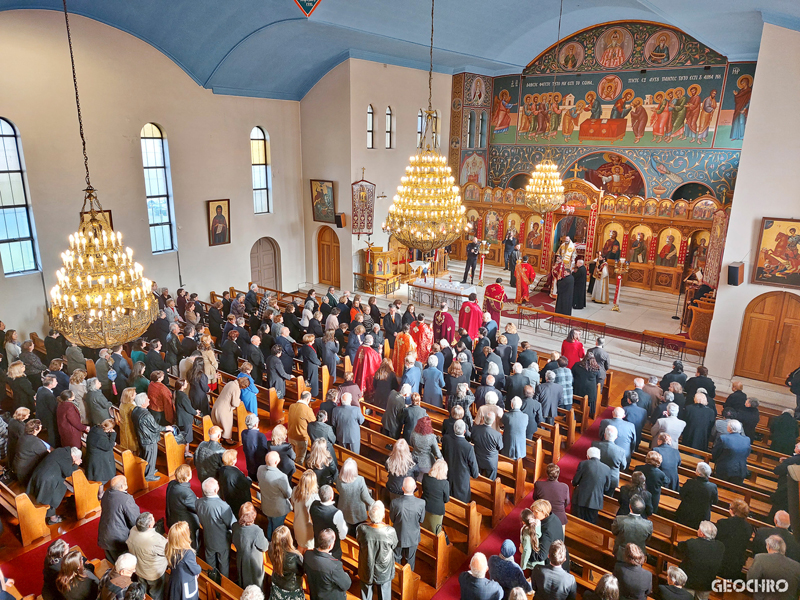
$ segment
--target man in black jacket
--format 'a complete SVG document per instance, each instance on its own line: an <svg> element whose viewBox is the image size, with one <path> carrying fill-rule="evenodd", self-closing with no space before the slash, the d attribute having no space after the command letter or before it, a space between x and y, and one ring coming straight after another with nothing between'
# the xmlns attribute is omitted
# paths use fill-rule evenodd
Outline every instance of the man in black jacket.
<svg viewBox="0 0 800 600"><path fill-rule="evenodd" d="M388 340L390 348L394 349L394 344L396 336L402 329L402 317L398 313L395 305L393 304L389 306L389 310L383 318L383 324L386 340Z"/></svg>
<svg viewBox="0 0 800 600"><path fill-rule="evenodd" d="M470 479L479 477L479 470L473 445L465 439L466 425L463 420L457 420L453 427L453 433L444 436L442 444L443 457L449 466L449 480L451 484L450 496L467 503L471 501Z"/></svg>
<svg viewBox="0 0 800 600"><path fill-rule="evenodd" d="M192 545L196 552L198 548L198 534L200 527L199 519L197 515L196 506L197 497L191 488L192 470L188 464L183 464L176 469L175 479L169 482L166 494L166 525L170 527L180 521L185 521L189 526Z"/></svg>
<svg viewBox="0 0 800 600"><path fill-rule="evenodd" d="M725 548L723 543L715 539L717 532L716 526L708 520L703 520L698 527L698 537L679 542L677 546L678 555L682 557L680 568L685 572L687 577L686 588L697 597L708 597L708 593L712 588L712 584L720 570Z"/></svg>
<svg viewBox="0 0 800 600"><path fill-rule="evenodd" d="M342 562L330 555L337 535L330 529L324 529L317 537L317 547L306 552L304 556L304 569L306 573L310 596L311 600L346 600L348 590L351 584L351 579L344 571Z"/></svg>
<svg viewBox="0 0 800 600"><path fill-rule="evenodd" d="M145 473L147 481L158 481L159 477L156 474L157 444L163 432L173 432L173 426L161 426L157 424L151 413L147 410L150 404L150 400L144 392L135 397L136 408L131 412L131 417L138 436L140 448L140 456L148 463Z"/></svg>
<svg viewBox="0 0 800 600"><path fill-rule="evenodd" d="M555 383L555 374L552 370L545 373L545 381L538 386L534 398L541 404L542 410L543 421L552 425L557 415L558 405L562 395L562 387Z"/></svg>
<svg viewBox="0 0 800 600"><path fill-rule="evenodd" d="M382 425L381 432L386 435L394 439L398 439L400 437L404 420L404 414L406 406L405 397L411 395L411 389L409 385L405 383L399 392L395 391L390 392L384 412L381 418Z"/></svg>
<svg viewBox="0 0 800 600"><path fill-rule="evenodd" d="M496 479L499 451L504 448L502 435L493 427L496 418L495 413L489 412L484 417L482 425L475 425L472 430L471 435L472 441L476 450L476 454L481 474L492 480Z"/></svg>
<svg viewBox="0 0 800 600"><path fill-rule="evenodd" d="M247 349L247 353L244 358L253 365L251 376L257 385L263 385L263 373L265 363L264 356L260 347L261 342L261 338L255 335L251 337L250 344Z"/></svg>
<svg viewBox="0 0 800 600"><path fill-rule="evenodd" d="M60 440L58 431L56 418L57 402L52 390L57 386L57 381L55 377L51 375L46 375L42 381L42 385L37 391L35 397L36 417L40 420L42 425L48 431L48 438L52 447L60 447Z"/></svg>
<svg viewBox="0 0 800 600"><path fill-rule="evenodd" d="M34 470L26 490L27 494L41 504L50 505L46 515L48 525L59 523L64 519L56 514L56 510L62 501L67 491L66 480L82 462L81 449L72 447L61 447L53 450L45 456Z"/></svg>
<svg viewBox="0 0 800 600"><path fill-rule="evenodd" d="M586 452L587 459L580 462L572 481L573 490L572 505L574 515L590 523L596 524L599 510L603 508L603 496L606 491L613 492L611 469L600 461L600 448L590 447Z"/></svg>
<svg viewBox="0 0 800 600"><path fill-rule="evenodd" d="M771 535L776 535L782 538L786 544L785 556L793 560L800 562L800 545L796 540L790 530L791 522L789 513L783 510L778 510L774 516L774 527L761 527L756 530L752 543L752 552L754 556L758 554L767 552L766 541Z"/></svg>
<svg viewBox="0 0 800 600"><path fill-rule="evenodd" d="M539 424L543 421L542 408L541 404L534 396L534 387L526 384L522 398L522 404L520 410L529 417L526 430L526 438L532 440L534 435L538 429Z"/></svg>
<svg viewBox="0 0 800 600"><path fill-rule="evenodd" d="M110 480L109 487L101 500L101 512L98 530L98 546L104 550L106 559L113 564L120 555L128 551L127 540L140 514L140 510L133 497L127 493L128 487L126 478L122 475L117 475Z"/></svg>
<svg viewBox="0 0 800 600"><path fill-rule="evenodd" d="M397 534L398 542L394 549L394 558L396 563L401 564L404 556L407 563L414 570L416 552L421 539L421 525L425 518L426 510L426 501L415 497L416 483L412 477L406 477L402 485L403 495L393 500L390 507L390 517Z"/></svg>
<svg viewBox="0 0 800 600"><path fill-rule="evenodd" d="M336 442L336 436L334 430L328 423L328 414L326 410L321 410L317 413L316 420L307 424L307 431L310 441L309 448L317 438L322 438L326 440L328 450L332 458L333 464L338 466L334 445Z"/></svg>
<svg viewBox="0 0 800 600"><path fill-rule="evenodd" d="M172 323L170 326L170 332L166 339L165 354L165 361L168 368L178 364L181 354L181 343L179 338L180 330L180 326L176 323Z"/></svg>
<svg viewBox="0 0 800 600"><path fill-rule="evenodd" d="M675 520L691 528L698 527L702 521L709 520L712 505L718 502L718 492L716 484L709 481L712 472L710 466L704 462L699 462L696 468L696 478L686 481L680 490L681 503L675 513Z"/></svg>
<svg viewBox="0 0 800 600"><path fill-rule="evenodd" d="M161 356L160 352L161 348L161 340L155 339L150 341L150 349L145 358L145 363L146 367L144 375L148 379L153 371L160 370L164 372L168 372L168 365Z"/></svg>
<svg viewBox="0 0 800 600"><path fill-rule="evenodd" d="M687 380L684 389L684 394L686 398L690 399L694 398L699 388L702 388L706 390L706 397L710 400L714 400L716 392L714 383L708 376L708 369L703 366L699 366L696 372L696 376Z"/></svg>

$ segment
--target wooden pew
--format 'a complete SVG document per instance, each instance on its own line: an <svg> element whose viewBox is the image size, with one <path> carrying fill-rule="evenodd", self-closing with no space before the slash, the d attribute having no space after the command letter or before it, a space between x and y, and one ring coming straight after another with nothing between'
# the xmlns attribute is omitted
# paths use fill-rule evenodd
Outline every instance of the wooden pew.
<svg viewBox="0 0 800 600"><path fill-rule="evenodd" d="M78 520L82 520L89 515L100 511L100 501L98 497L99 490L102 485L100 482L93 482L88 480L82 469L76 469L71 476L67 480L71 485L75 500L76 510Z"/></svg>
<svg viewBox="0 0 800 600"><path fill-rule="evenodd" d="M188 444L178 444L173 433L167 431L158 442L158 448L164 455L166 459L167 469L167 474L170 478L175 472L180 465L185 464L185 451Z"/></svg>
<svg viewBox="0 0 800 600"><path fill-rule="evenodd" d="M46 514L50 506L35 504L18 483L5 483L0 481L0 505L13 516L12 522L19 525L22 545L27 546L40 539L50 539L50 530L46 523Z"/></svg>
<svg viewBox="0 0 800 600"><path fill-rule="evenodd" d="M114 450L114 455L117 471L122 473L126 478L128 485L128 493L134 496L137 492L149 490L148 483L145 479L145 474L147 463L141 458L133 455L131 451L123 448L116 444Z"/></svg>

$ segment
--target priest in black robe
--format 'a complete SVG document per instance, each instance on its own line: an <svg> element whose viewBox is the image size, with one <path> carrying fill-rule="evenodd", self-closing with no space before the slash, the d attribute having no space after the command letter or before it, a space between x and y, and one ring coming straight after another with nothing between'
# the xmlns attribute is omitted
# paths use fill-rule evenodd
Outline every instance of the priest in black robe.
<svg viewBox="0 0 800 600"><path fill-rule="evenodd" d="M573 274L574 283L573 300L573 308L577 310L586 308L586 286L587 270L582 259L578 259Z"/></svg>
<svg viewBox="0 0 800 600"><path fill-rule="evenodd" d="M515 271L517 263L521 260L521 255L520 246L518 243L514 248L510 254L509 254L507 263L510 268L510 286L516 287L516 273Z"/></svg>
<svg viewBox="0 0 800 600"><path fill-rule="evenodd" d="M572 274L568 274L557 281L557 296L555 308L556 313L564 315L571 316L573 303L574 279Z"/></svg>
<svg viewBox="0 0 800 600"><path fill-rule="evenodd" d="M56 510L61 503L67 491L66 479L78 468L82 461L81 449L70 447L61 447L53 450L45 457L41 461L35 469L27 486L27 494L41 504L50 506L46 513L48 524L55 524L61 522L62 518L56 515Z"/></svg>
<svg viewBox="0 0 800 600"><path fill-rule="evenodd" d="M588 268L588 274L589 282L587 291L590 296L593 292L593 290L595 283L594 273L598 263L598 259L590 261Z"/></svg>

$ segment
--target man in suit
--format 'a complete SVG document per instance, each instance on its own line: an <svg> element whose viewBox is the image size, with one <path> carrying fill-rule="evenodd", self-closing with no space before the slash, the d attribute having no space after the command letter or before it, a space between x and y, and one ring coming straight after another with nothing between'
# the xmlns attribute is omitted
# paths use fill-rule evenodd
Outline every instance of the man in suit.
<svg viewBox="0 0 800 600"><path fill-rule="evenodd" d="M443 436L442 449L443 456L449 467L449 480L451 484L450 495L454 498L466 503L471 501L470 479L479 477L479 470L473 445L465 439L466 425L463 420L457 420L453 427L453 433Z"/></svg>
<svg viewBox="0 0 800 600"><path fill-rule="evenodd" d="M619 472L627 468L628 461L625 449L616 445L617 431L616 427L612 425L608 425L605 429L604 434L605 440L592 442L593 447L599 448L601 454L600 461L611 469L611 481L612 485L611 489L615 489L619 484Z"/></svg>
<svg viewBox="0 0 800 600"><path fill-rule="evenodd" d="M411 405L406 407L403 413L403 425L402 436L410 445L411 435L419 419L427 415L427 411L421 407L421 397L418 395L412 395L412 401Z"/></svg>
<svg viewBox="0 0 800 600"><path fill-rule="evenodd" d="M586 460L581 461L572 480L573 491L572 496L572 514L579 518L590 523L597 523L597 514L603 506L603 493L613 491L611 473L611 468L600 461L600 449L595 447L586 449Z"/></svg>
<svg viewBox="0 0 800 600"><path fill-rule="evenodd" d="M482 425L475 425L472 430L471 435L475 449L481 474L492 480L496 479L499 451L504 448L503 437L494 427L496 417L493 412L489 412L484 417Z"/></svg>
<svg viewBox="0 0 800 600"><path fill-rule="evenodd" d="M145 477L146 481L158 481L159 477L156 474L157 444L163 432L173 432L173 426L162 426L157 423L151 413L147 409L151 403L146 393L136 394L135 401L136 406L130 415L137 433L140 447L140 455L147 463Z"/></svg>
<svg viewBox="0 0 800 600"><path fill-rule="evenodd" d="M651 398L651 406L647 408L648 412L656 405L662 401L664 392L659 385L659 378L655 376L649 376L648 381L642 388L644 392L648 394Z"/></svg>
<svg viewBox="0 0 800 600"><path fill-rule="evenodd" d="M410 386L411 393L419 393L419 390L422 377L422 371L420 367L416 366L414 355L405 356L404 363L404 372L402 375L401 384Z"/></svg>
<svg viewBox="0 0 800 600"><path fill-rule="evenodd" d="M229 505L219 497L219 485L216 479L209 478L202 482L203 497L196 502L196 506L198 517L203 528L203 534L206 562L213 568L217 568L222 575L228 577L230 560L229 561L232 533L232 527L236 520Z"/></svg>
<svg viewBox="0 0 800 600"><path fill-rule="evenodd" d="M421 377L421 381L423 388L423 401L427 404L439 407L443 407L443 392L442 391L445 386L445 382L443 374L439 368L438 358L432 355L428 357L428 367L422 371Z"/></svg>
<svg viewBox="0 0 800 600"><path fill-rule="evenodd" d="M682 463L680 453L677 449L672 446L672 441L670 435L664 432L660 432L657 437L657 445L652 449L662 456L662 462L660 468L667 477L667 487L675 491L679 490L679 482L678 469Z"/></svg>
<svg viewBox="0 0 800 600"><path fill-rule="evenodd" d="M384 334L380 327L380 324L376 322L373 326L371 333L372 341L371 347L375 350L383 357L384 345Z"/></svg>
<svg viewBox="0 0 800 600"><path fill-rule="evenodd" d="M350 450L356 454L360 454L360 425L364 422L365 418L359 407L352 406L352 395L349 393L343 393L341 400L341 405L333 409L332 420L332 425L335 432L337 443Z"/></svg>
<svg viewBox="0 0 800 600"><path fill-rule="evenodd" d="M704 520L698 524L698 537L689 539L678 543L677 548L678 556L682 557L680 568L687 574L686 589L697 598L708 598L714 581L720 570L725 549L723 543L715 539L717 534L717 527L708 520Z"/></svg>
<svg viewBox="0 0 800 600"><path fill-rule="evenodd" d="M633 424L635 431L635 436L634 449L638 449L642 438L642 429L648 417L648 412L637 405L637 400L632 395L626 402L623 398L623 404L624 418L626 422Z"/></svg>
<svg viewBox="0 0 800 600"><path fill-rule="evenodd" d="M283 327L281 330L281 334L276 340L276 346L280 347L282 351L280 358L284 370L287 374L291 374L293 369L293 360L295 356L295 352L290 335L290 331L288 327Z"/></svg>
<svg viewBox="0 0 800 600"><path fill-rule="evenodd" d="M523 369L526 369L535 364L538 372L538 354L530 345L526 340L519 343L522 350L517 357L517 361L522 365Z"/></svg>
<svg viewBox="0 0 800 600"><path fill-rule="evenodd" d="M526 438L531 440L538 429L539 425L543 420L541 403L534 398L534 387L530 385L525 386L520 409L528 418L526 430Z"/></svg>
<svg viewBox="0 0 800 600"><path fill-rule="evenodd" d="M694 398L699 389L702 388L706 390L705 395L710 400L714 400L716 393L715 384L708 376L708 369L704 366L699 366L696 372L696 376L687 380L684 389L684 394L686 398Z"/></svg>
<svg viewBox="0 0 800 600"><path fill-rule="evenodd" d="M266 437L259 429L259 420L257 416L251 413L246 416L244 425L248 428L241 432L241 440L246 463L247 474L253 482L257 480L257 470L265 461L266 455L268 451L268 442Z"/></svg>
<svg viewBox="0 0 800 600"><path fill-rule="evenodd" d="M645 384L644 379L642 378L634 378L634 390L629 390L637 393L638 399L638 405L649 412L652 408L651 404L652 400L651 396L643 389Z"/></svg>
<svg viewBox="0 0 800 600"><path fill-rule="evenodd" d="M495 385L495 379L494 375L488 374L485 378L485 384L478 387L475 393L475 405L478 410L486 403L486 395L490 392L496 393L498 400L497 405L503 409L505 408L504 395Z"/></svg>
<svg viewBox="0 0 800 600"><path fill-rule="evenodd" d="M624 420L626 415L624 408L620 407L615 407L612 413L613 419L603 419L601 422L599 432L600 439L604 439L604 434L607 427L612 426L616 428L617 432L617 436L615 439L615 444L625 451L626 462L630 460L631 455L636 448L636 429L634 424Z"/></svg>
<svg viewBox="0 0 800 600"><path fill-rule="evenodd" d="M346 600L351 583L351 579L345 572L341 561L331 555L337 534L331 529L325 529L317 536L315 549L307 551L303 558L304 568L306 573L310 596L311 600Z"/></svg>
<svg viewBox="0 0 800 600"><path fill-rule="evenodd" d="M562 392L561 386L555 383L555 374L552 370L545 373L545 382L540 384L537 388L534 398L541 404L543 419L546 423L552 425L557 417L558 404L561 398Z"/></svg>
<svg viewBox="0 0 800 600"><path fill-rule="evenodd" d="M265 369L267 376L267 386L276 390L277 399L285 398L286 382L293 378L291 368L287 371L284 364L284 356L288 356L284 352L282 345L277 342L272 348L270 355L265 362Z"/></svg>
<svg viewBox="0 0 800 600"><path fill-rule="evenodd" d="M787 510L789 506L788 494L789 484L788 467L800 464L800 443L796 443L794 447L793 455L788 458L783 459L774 469L774 473L778 476L776 489L772 496L773 507L772 512L777 512L777 510ZM783 418L785 414L793 419L793 409L787 409L779 418ZM773 422L776 418L777 417L773 417Z"/></svg>
<svg viewBox="0 0 800 600"><path fill-rule="evenodd" d="M489 347L491 351L491 342L488 337L488 333L485 327L480 327L478 330L476 345L473 351L473 360L476 367L476 376L480 374L481 370L485 367L487 354L486 354L484 349Z"/></svg>
<svg viewBox="0 0 800 600"><path fill-rule="evenodd" d="M502 419L503 429L502 439L503 447L503 455L513 460L525 457L527 453L526 444L526 435L528 424L528 416L521 411L522 400L518 396L511 399L511 409L503 415Z"/></svg>
<svg viewBox="0 0 800 600"><path fill-rule="evenodd" d="M117 387L118 395L120 395L131 375L131 368L126 358L122 354L122 345L113 346L111 356L113 363L113 369L117 372L118 382Z"/></svg>
<svg viewBox="0 0 800 600"><path fill-rule="evenodd" d="M755 580L761 582L770 582L774 584L781 580L786 581L786 588L777 594L771 594L763 592L758 592L753 595L754 600L770 600L774 598L797 598L800 587L800 563L786 556L786 543L779 535L769 536L765 541L766 547L766 553L757 554L747 573L747 581Z"/></svg>
<svg viewBox="0 0 800 600"><path fill-rule="evenodd" d="M261 341L261 337L253 335L250 339L250 343L246 349L246 354L242 354L244 358L253 365L251 376L257 385L263 385L263 375L265 364L264 356L260 347Z"/></svg>
<svg viewBox="0 0 800 600"><path fill-rule="evenodd" d="M56 415L57 409L57 400L53 392L58 384L56 377L52 375L47 375L42 380L42 386L38 388L35 397L35 401L36 417L40 420L42 425L48 431L48 439L52 447L60 447L60 441L58 432ZM9 461L10 463L14 457L12 456Z"/></svg>
<svg viewBox="0 0 800 600"><path fill-rule="evenodd" d="M113 564L120 555L128 551L126 542L131 530L140 514L140 510L133 497L127 493L128 487L127 481L123 475L117 475L110 480L108 489L101 500L101 512L98 530L98 546L104 550L106 559Z"/></svg>
<svg viewBox="0 0 800 600"><path fill-rule="evenodd" d="M400 564L404 556L412 571L414 569L416 551L421 539L421 525L425 517L425 501L414 496L416 489L416 481L410 477L406 477L402 484L403 495L393 500L390 507L390 518L398 536L398 543L394 550L395 562Z"/></svg>
<svg viewBox="0 0 800 600"><path fill-rule="evenodd" d="M599 448L591 447L587 449L586 460L580 462L572 481L573 491L572 506L574 515L588 522L596 524L599 510L603 508L603 496L606 490L612 491L612 480L610 467L604 464L600 460L601 453Z"/></svg>
<svg viewBox="0 0 800 600"><path fill-rule="evenodd" d="M497 582L486 577L488 570L488 563L484 554L480 552L476 552L470 561L470 569L460 574L458 579L461 592L460 600L502 600L504 597L504 590Z"/></svg>
<svg viewBox="0 0 800 600"><path fill-rule="evenodd" d="M485 360L482 382L485 386L489 376L493 376L495 380L494 386L499 390L505 389L506 378L500 358L488 348L484 348Z"/></svg>
<svg viewBox="0 0 800 600"><path fill-rule="evenodd" d="M506 378L506 384L505 386L507 397L512 398L516 396L522 398L524 395L524 387L532 383L527 376L522 373L523 369L521 364L519 362L515 362L511 369L512 374Z"/></svg>
<svg viewBox="0 0 800 600"><path fill-rule="evenodd" d="M266 531L267 538L271 540L273 531L282 525L286 517L293 509L290 499L291 495L291 490L287 476L279 470L280 456L278 452L272 451L267 454L266 463L259 468L257 475L261 497L261 505L262 511L268 518L268 525Z"/></svg>
<svg viewBox="0 0 800 600"><path fill-rule="evenodd" d="M556 540L549 547L549 564L535 566L531 578L531 584L536 597L549 598L560 600L565 599L573 600L576 596L577 588L575 577L562 567L567 559L567 551L564 542L560 540Z"/></svg>
<svg viewBox="0 0 800 600"><path fill-rule="evenodd" d="M714 445L712 453L712 459L715 463L716 477L741 486L748 475L747 459L751 451L751 440L743 434L741 423L733 418L727 425L727 434L720 435Z"/></svg>
<svg viewBox="0 0 800 600"><path fill-rule="evenodd" d="M668 567L667 572L667 584L660 584L658 589L660 600L693 600L694 596L683 588L687 579L685 572L678 567L673 565Z"/></svg>
<svg viewBox="0 0 800 600"><path fill-rule="evenodd" d="M153 371L160 370L166 373L168 370L168 366L160 354L162 344L160 340L156 339L150 341L150 349L145 358L145 377L149 379L149 377Z"/></svg>
<svg viewBox="0 0 800 600"><path fill-rule="evenodd" d="M393 349L396 336L402 329L402 317L398 312L396 307L393 303L389 308L388 312L383 316L383 326L386 340L388 340L390 348Z"/></svg>
<svg viewBox="0 0 800 600"><path fill-rule="evenodd" d="M774 527L761 527L756 530L752 543L752 548L753 556L764 552L768 552L768 548L765 544L767 539L772 536L778 536L785 542L785 549L784 554L791 559L800 562L800 543L797 542L790 530L791 522L790 516L788 512L781 510L774 515Z"/></svg>
<svg viewBox="0 0 800 600"><path fill-rule="evenodd" d="M385 410L381 418L381 432L386 435L394 439L398 439L401 435L406 405L405 397L411 395L411 389L410 385L406 384L401 387L399 392L394 390L390 392Z"/></svg>
<svg viewBox="0 0 800 600"><path fill-rule="evenodd" d="M646 555L646 545L653 532L653 523L641 516L645 509L645 503L640 496L634 495L629 502L630 514L617 516L612 523L612 532L615 536L614 552L618 561L625 561L625 546L629 543L636 544Z"/></svg>
<svg viewBox="0 0 800 600"><path fill-rule="evenodd" d="M168 483L166 495L166 511L165 515L167 528L180 521L186 521L189 527L192 546L196 551L199 546L198 535L200 524L197 516L196 505L197 498L191 487L192 469L187 463L176 468L175 479Z"/></svg>
<svg viewBox="0 0 800 600"><path fill-rule="evenodd" d="M686 422L678 419L679 407L676 403L669 403L666 407L666 411L668 416L659 418L655 422L651 428L652 444L656 442L661 433L667 434L670 438L670 444L673 449L678 450L678 441L686 426Z"/></svg>
<svg viewBox="0 0 800 600"><path fill-rule="evenodd" d="M710 466L704 462L698 462L696 469L696 478L686 481L680 490L681 503L675 513L675 520L691 528L699 526L702 521L710 519L711 507L718 502L718 492L716 484L709 481L712 472Z"/></svg>
<svg viewBox="0 0 800 600"><path fill-rule="evenodd" d="M600 368L600 377L604 382L606 373L610 367L610 359L608 353L604 349L604 337L598 337L596 340L596 346L588 351L588 352L593 354L597 363Z"/></svg>

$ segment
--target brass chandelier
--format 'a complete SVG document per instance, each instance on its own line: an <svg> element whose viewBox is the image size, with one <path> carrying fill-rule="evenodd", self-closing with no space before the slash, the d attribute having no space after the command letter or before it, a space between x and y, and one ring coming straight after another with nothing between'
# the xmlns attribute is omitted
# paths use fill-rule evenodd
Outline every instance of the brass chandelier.
<svg viewBox="0 0 800 600"><path fill-rule="evenodd" d="M84 160L86 188L78 232L69 236L70 248L61 254L63 266L55 272L59 283L50 290L51 301L48 310L51 326L71 342L90 348L112 347L135 339L141 335L157 316L157 305L151 296L151 282L143 277L143 267L132 260L133 251L129 248L123 248L121 233L113 231L110 221L105 214L90 180L87 155L66 1L63 0L65 18L70 54L78 120Z"/></svg>
<svg viewBox="0 0 800 600"><path fill-rule="evenodd" d="M446 158L438 152L438 133L435 129L436 113L432 108L432 69L434 0L432 0L430 57L428 106L417 153L409 159L409 164L394 197L386 220L382 225L383 231L393 236L406 247L427 253L449 245L455 241L469 229L460 195Z"/></svg>
<svg viewBox="0 0 800 600"><path fill-rule="evenodd" d="M556 211L564 204L564 186L558 166L550 157L550 147L549 143L541 162L537 164L526 187L525 204L535 212L542 215ZM558 45L560 41L561 21L563 13L563 0L561 0L558 24L558 29L555 55L558 56ZM553 92L555 91L556 75L559 66L554 67Z"/></svg>

